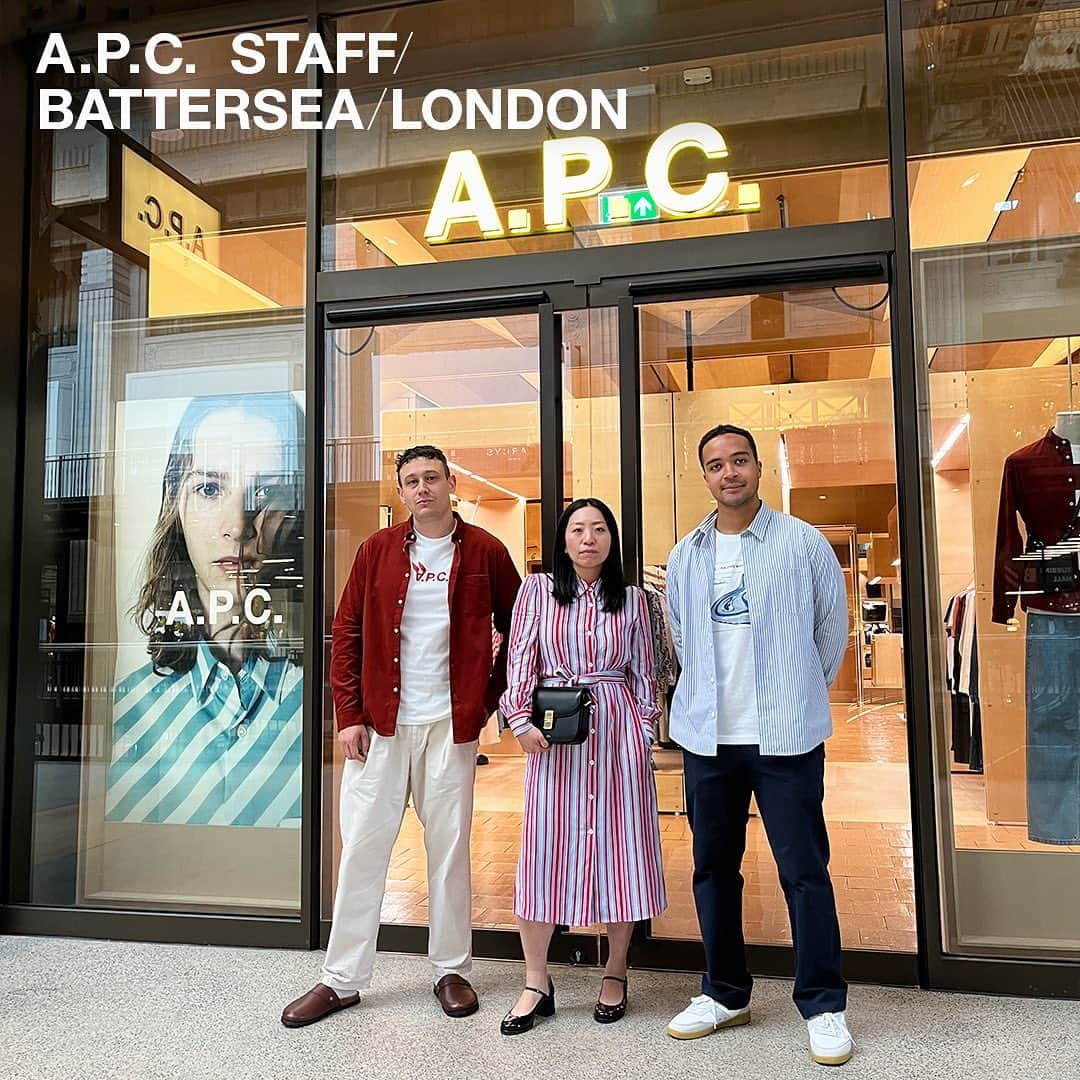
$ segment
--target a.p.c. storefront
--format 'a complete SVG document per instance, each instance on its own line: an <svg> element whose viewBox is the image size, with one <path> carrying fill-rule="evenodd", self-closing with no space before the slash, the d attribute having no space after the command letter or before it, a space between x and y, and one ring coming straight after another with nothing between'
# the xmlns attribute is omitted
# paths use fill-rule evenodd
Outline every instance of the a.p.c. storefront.
<svg viewBox="0 0 1080 1080"><path fill-rule="evenodd" d="M365 75L339 77L376 120L366 131L182 131L138 114L131 130L37 131L32 60L48 29L90 48L97 26L53 27L42 15L4 56L5 93L27 125L6 135L7 335L5 455L2 607L14 646L4 657L4 930L310 948L325 939L335 878L337 757L326 680L330 618L358 543L401 515L391 461L396 450L425 441L444 447L458 476L457 512L503 539L523 576L549 565L554 521L567 499L599 495L619 514L629 577L662 593L668 551L709 509L695 454L700 433L724 420L753 429L762 454L766 501L821 528L841 559L852 613L850 643L834 693L827 806L846 966L853 979L1054 995L1080 991L1080 642L1066 521L1049 520L1044 505L1079 457L1080 76L1067 51L1080 29L1080 8L1058 3L860 3L721 5L700 2L511 4L448 0L367 11L329 2L308 22L274 1L189 9L123 27L136 43L161 29L179 32L202 85L229 85L228 45L235 31L393 31L412 45L395 79L404 115L419 119L429 90L626 91L626 125L589 132L599 143L568 167L551 123L519 130L393 129ZM511 902L522 793L522 755L491 725L480 748L473 851L475 944L479 956L518 956ZM635 965L699 968L679 751L661 731L654 751L670 908L634 938ZM788 972L790 928L759 821L751 819L744 918L755 971ZM410 810L390 870L381 944L420 952L427 918L423 838ZM555 938L558 958L595 965L606 947L596 928L568 928ZM473 221L440 214L440 185L455 167L468 169ZM213 538L238 527L256 554L226 567ZM333 85L315 71L250 86ZM77 101L95 82L76 75L67 83ZM236 523L220 507L243 486ZM577 176L556 200L544 186Z"/></svg>

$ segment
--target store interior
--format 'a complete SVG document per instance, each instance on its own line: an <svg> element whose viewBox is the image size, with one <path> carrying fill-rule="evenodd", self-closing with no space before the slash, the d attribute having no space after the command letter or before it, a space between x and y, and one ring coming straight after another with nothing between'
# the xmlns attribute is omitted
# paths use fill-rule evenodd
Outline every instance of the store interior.
<svg viewBox="0 0 1080 1080"><path fill-rule="evenodd" d="M650 305L640 308L644 581L659 592L673 541L699 522L711 506L695 455L700 434L717 422L735 422L756 432L764 469L761 493L772 506L799 515L824 531L845 570L851 616L851 643L832 696L836 736L829 747L827 813L833 833L835 878L846 946L909 952L915 949L912 871L891 381L886 288L878 285ZM329 485L328 522L334 555L328 592L339 591L357 543L370 525L401 519L393 481L393 453L413 443L431 442L444 447L458 476L458 513L502 538L523 575L540 568L538 349L534 315L335 331L330 389L351 387L349 401L339 392L327 415L336 472ZM564 457L566 498L593 494L619 507L619 434L614 310L571 311L564 318ZM514 738L491 723L481 739L474 843L476 925L513 928L512 900L524 758ZM698 933L690 889L690 845L683 804L681 751L667 739L666 716L653 747L670 907L651 927L657 937L692 938ZM749 941L790 941L785 907L757 817L752 818L747 859L746 918ZM384 914L387 921L424 922L426 909L422 836L410 812L394 857ZM380 469L380 484L351 484L344 476L366 467Z"/></svg>

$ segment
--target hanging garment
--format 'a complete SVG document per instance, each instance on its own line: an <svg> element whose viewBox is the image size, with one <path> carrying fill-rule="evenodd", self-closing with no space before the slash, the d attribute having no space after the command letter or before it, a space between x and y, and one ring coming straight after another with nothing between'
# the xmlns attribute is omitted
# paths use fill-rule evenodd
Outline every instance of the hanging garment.
<svg viewBox="0 0 1080 1080"><path fill-rule="evenodd" d="M644 588L652 631L656 677L656 701L660 711L655 725L654 740L662 744L669 742L671 689L676 683L677 663L667 619L666 605L663 592L648 582Z"/></svg>
<svg viewBox="0 0 1080 1080"><path fill-rule="evenodd" d="M1038 559L1026 558L1041 545L1059 545L1075 528L1077 516L1076 492L1080 485L1080 463L1073 462L1070 444L1051 429L1043 438L1015 452L1006 459L1003 471L998 517L993 588L993 622L1005 624L1013 615L1018 597L1024 610L1080 614L1080 590L1051 593L1042 591L1028 580ZM1017 518L1023 521L1027 535L1026 552Z"/></svg>
<svg viewBox="0 0 1080 1080"><path fill-rule="evenodd" d="M1080 843L1080 619L1030 611L1027 620L1027 802L1029 839L1043 843L1069 845Z"/></svg>

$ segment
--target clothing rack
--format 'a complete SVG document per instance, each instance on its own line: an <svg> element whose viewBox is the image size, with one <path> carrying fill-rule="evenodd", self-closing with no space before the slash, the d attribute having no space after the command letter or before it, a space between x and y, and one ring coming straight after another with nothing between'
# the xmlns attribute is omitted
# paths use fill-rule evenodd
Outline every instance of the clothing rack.
<svg viewBox="0 0 1080 1080"><path fill-rule="evenodd" d="M971 773L982 773L984 769L976 624L976 591L973 585L950 598L944 617L947 637L947 685L951 699L951 747L956 764L966 765Z"/></svg>

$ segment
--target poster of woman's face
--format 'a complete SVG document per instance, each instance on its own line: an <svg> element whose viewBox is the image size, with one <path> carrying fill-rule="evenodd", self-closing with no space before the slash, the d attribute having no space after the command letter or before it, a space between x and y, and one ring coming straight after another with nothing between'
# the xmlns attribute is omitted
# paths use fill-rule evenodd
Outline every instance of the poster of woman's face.
<svg viewBox="0 0 1080 1080"><path fill-rule="evenodd" d="M106 790L106 821L290 827L299 826L302 728L302 582L304 415L294 395L287 392L210 395L189 400L177 421L160 479L158 510L134 571L127 610L142 650L121 647L114 700L111 759Z"/></svg>

